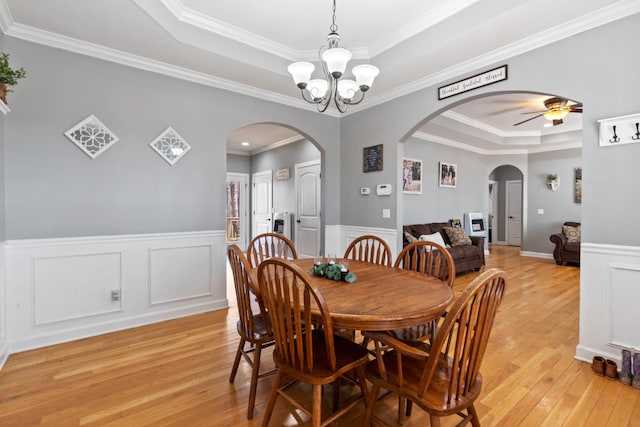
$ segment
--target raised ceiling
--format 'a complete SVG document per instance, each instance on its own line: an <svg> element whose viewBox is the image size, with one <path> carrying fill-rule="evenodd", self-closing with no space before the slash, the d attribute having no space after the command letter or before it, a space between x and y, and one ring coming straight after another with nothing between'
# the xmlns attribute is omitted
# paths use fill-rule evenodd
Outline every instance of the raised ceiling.
<svg viewBox="0 0 640 427"><path fill-rule="evenodd" d="M329 30L331 15L331 0L245 0L213 2L209 0L0 0L0 24L4 34L126 64L306 109L314 108L300 100L299 94L286 70L289 63L300 60L315 60ZM370 62L382 70L361 109L379 104L413 91L449 80L508 58L640 11L639 0L451 0L408 0L392 3L380 0L337 0L337 25L344 46L355 52L353 63ZM513 116L500 120L503 115L496 113L487 118L487 110L479 100L477 105L457 108L449 120L484 122L503 133L512 132ZM538 128L534 121L519 128L523 133ZM517 98L506 102L535 103L533 98L524 100Z"/></svg>

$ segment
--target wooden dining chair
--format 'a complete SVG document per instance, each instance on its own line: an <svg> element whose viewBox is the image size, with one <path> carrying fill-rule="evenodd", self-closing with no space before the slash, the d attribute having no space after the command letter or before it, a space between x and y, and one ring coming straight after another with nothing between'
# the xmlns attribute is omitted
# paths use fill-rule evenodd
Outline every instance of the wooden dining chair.
<svg viewBox="0 0 640 427"><path fill-rule="evenodd" d="M451 255L446 248L437 243L428 241L416 241L405 246L396 259L393 267L415 271L437 278L452 287L455 279L455 264Z"/></svg>
<svg viewBox="0 0 640 427"><path fill-rule="evenodd" d="M309 277L304 270L284 259L271 258L262 262L258 268L258 276L260 292L265 303L275 338L274 361L278 369L269 398L262 425L268 426L278 395L280 396L310 417L312 426L317 427L328 425L346 413L361 401L366 401L367 391L363 368L368 361L368 350L345 338L333 334L333 330L328 308L321 294L310 285ZM356 377L360 392L346 401L327 418L322 421L322 386L339 380L354 381L345 374L355 371ZM301 402L299 393L288 393L291 386L291 381L312 384L312 404L310 409Z"/></svg>
<svg viewBox="0 0 640 427"><path fill-rule="evenodd" d="M256 236L250 241L247 251L247 257L252 267L257 268L260 263L266 259L272 257L294 259L298 258L294 243L282 234L276 233L264 233Z"/></svg>
<svg viewBox="0 0 640 427"><path fill-rule="evenodd" d="M276 372L274 370L260 374L261 349L274 345L274 337L266 322L268 321L261 298L257 289L257 282L255 273L251 268L243 252L237 245L233 244L227 250L229 262L233 275L239 318L237 322L237 329L240 339L229 380L230 384L234 382L241 358L245 359L252 368L247 415L247 419L252 419L254 410L257 384L258 379ZM245 348L248 343L249 347Z"/></svg>
<svg viewBox="0 0 640 427"><path fill-rule="evenodd" d="M373 235L364 235L357 238L350 243L345 252L343 258L366 262L381 265L391 266L392 258L390 249L387 243L382 239Z"/></svg>
<svg viewBox="0 0 640 427"><path fill-rule="evenodd" d="M383 333L373 333L371 337L394 350L378 352L375 360L367 364L366 377L372 384L363 425L370 425L378 394L382 388L414 403L430 414L430 426L440 427L440 417L458 414L464 418L459 425L470 422L476 427L480 425L474 403L481 391L482 381L480 369L497 311L505 291L506 277L503 271L492 268L477 277L454 303L443 321L431 346L421 343L408 344Z"/></svg>

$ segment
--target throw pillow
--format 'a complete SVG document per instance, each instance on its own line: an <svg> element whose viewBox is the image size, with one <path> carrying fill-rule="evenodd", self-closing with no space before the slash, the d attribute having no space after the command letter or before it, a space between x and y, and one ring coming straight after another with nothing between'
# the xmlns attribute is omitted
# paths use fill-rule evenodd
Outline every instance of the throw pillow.
<svg viewBox="0 0 640 427"><path fill-rule="evenodd" d="M566 237L568 243L580 243L581 237L581 226L573 226L563 225L562 228L563 229L563 233Z"/></svg>
<svg viewBox="0 0 640 427"><path fill-rule="evenodd" d="M421 235L418 239L418 240L423 241L427 241L436 243L443 247L445 247L445 243L443 238L441 234L438 232L435 233L427 235Z"/></svg>
<svg viewBox="0 0 640 427"><path fill-rule="evenodd" d="M408 232L405 231L404 233L405 237L408 242L408 243L412 243L418 240L417 238L412 235Z"/></svg>
<svg viewBox="0 0 640 427"><path fill-rule="evenodd" d="M463 228L453 227L445 227L444 229L448 237L452 247L458 246L462 246L471 245L472 241Z"/></svg>

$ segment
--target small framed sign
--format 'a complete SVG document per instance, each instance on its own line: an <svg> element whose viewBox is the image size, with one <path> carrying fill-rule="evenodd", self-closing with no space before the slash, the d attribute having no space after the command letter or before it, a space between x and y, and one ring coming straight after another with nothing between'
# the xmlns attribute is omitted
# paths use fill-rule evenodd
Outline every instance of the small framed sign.
<svg viewBox="0 0 640 427"><path fill-rule="evenodd" d="M382 171L383 169L383 143L378 145L363 148L363 172Z"/></svg>
<svg viewBox="0 0 640 427"><path fill-rule="evenodd" d="M438 92L438 99L440 100L488 85L496 83L508 79L508 68L506 64L499 67L476 75L456 82L445 86L439 87Z"/></svg>

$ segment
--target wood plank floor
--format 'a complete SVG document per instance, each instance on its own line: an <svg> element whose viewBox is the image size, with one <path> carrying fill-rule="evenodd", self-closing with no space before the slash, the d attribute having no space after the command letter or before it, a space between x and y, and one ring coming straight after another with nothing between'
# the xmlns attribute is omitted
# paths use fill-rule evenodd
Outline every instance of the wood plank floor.
<svg viewBox="0 0 640 427"><path fill-rule="evenodd" d="M235 383L230 385L228 378L238 338L235 328L237 313L231 308L11 355L0 374L0 426L249 426L260 425L273 375L259 382L254 421L246 421L246 406L250 373L247 364L242 361ZM485 382L477 407L483 426L640 426L640 390L593 375L589 364L573 359L578 338L579 268L557 265L551 260L519 256L519 248L495 246L487 258L488 267L500 267L509 273L506 294L497 317L482 369ZM272 418L273 426L306 424L305 419L280 400ZM375 412L395 426L395 399L386 399ZM428 417L418 407L403 426L428 426ZM339 425L358 426L364 409L359 406ZM458 294L478 273L457 276L454 290ZM271 353L268 349L263 358L265 369L272 365ZM458 418L443 419L443 426L453 426Z"/></svg>

